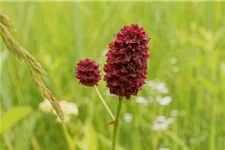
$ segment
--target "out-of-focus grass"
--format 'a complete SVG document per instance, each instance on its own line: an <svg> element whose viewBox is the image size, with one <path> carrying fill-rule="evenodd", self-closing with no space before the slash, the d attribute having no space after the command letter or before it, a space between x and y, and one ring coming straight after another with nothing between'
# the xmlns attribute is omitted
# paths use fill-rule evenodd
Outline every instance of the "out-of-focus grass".
<svg viewBox="0 0 225 150"><path fill-rule="evenodd" d="M136 23L145 28L150 37L151 57L148 63L148 80L158 79L168 86L169 94L174 100L167 106L160 106L151 95L155 94L150 87L144 85L142 90L138 95L152 101L149 105L140 104L135 101L136 97L124 102L122 112L118 143L121 149L134 150L156 150L165 147L175 150L183 149L200 150L222 150L225 146L225 109L225 51L225 42L224 38L225 32L225 3L221 2L148 2L86 2L82 3L62 2L1 2L1 8L13 21L17 31L12 33L17 40L41 62L48 73L47 85L59 99L70 101L76 103L79 109L79 115L67 123L68 130L76 149L104 150L109 149L112 135L112 127L104 124L110 119L92 87L82 87L74 77L74 67L79 59L89 58L94 59L99 63L101 70L105 60L104 54L108 47L108 43L113 40L113 35L119 31L124 25ZM62 126L56 120L54 115L41 113L38 107L43 100L39 94L32 80L31 74L26 66L18 62L7 50L1 40L1 114L18 105L29 105L33 107L33 112L28 116L13 126L10 130L0 137L1 149L13 149L17 150L36 149L60 150L69 148ZM166 131L158 132L152 129L156 116L162 115L170 118L171 110L178 110L181 114L173 118L173 122ZM115 112L117 101L116 97L105 94L107 90L105 83L101 80L99 87L111 109ZM133 116L132 122L128 123L123 118L124 113L128 113Z"/></svg>

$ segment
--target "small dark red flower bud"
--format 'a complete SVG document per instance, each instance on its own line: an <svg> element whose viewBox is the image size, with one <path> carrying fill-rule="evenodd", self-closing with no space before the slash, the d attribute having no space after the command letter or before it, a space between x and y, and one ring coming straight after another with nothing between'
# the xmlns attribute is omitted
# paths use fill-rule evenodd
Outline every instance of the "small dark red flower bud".
<svg viewBox="0 0 225 150"><path fill-rule="evenodd" d="M76 78L80 79L79 80L79 84L80 83L86 86L91 86L98 85L98 81L99 82L101 78L99 68L98 70L98 66L95 61L87 59L83 60L80 60L78 64L76 65L75 70L75 74Z"/></svg>
<svg viewBox="0 0 225 150"><path fill-rule="evenodd" d="M104 77L111 94L114 94L120 97L125 97L129 100L132 95L137 95L138 91L139 91L146 80L147 68L147 60L150 56L148 53L149 47L147 45L150 39L146 33L143 28L139 28L135 23L130 26L124 26L119 33L114 36L114 42L109 43L109 50L106 54L107 60L107 64L104 65L104 71L107 73Z"/></svg>

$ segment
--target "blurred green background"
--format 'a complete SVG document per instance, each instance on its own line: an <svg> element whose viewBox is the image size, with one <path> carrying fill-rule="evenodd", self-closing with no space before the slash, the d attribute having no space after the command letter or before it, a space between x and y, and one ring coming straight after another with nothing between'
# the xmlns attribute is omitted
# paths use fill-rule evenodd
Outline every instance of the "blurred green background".
<svg viewBox="0 0 225 150"><path fill-rule="evenodd" d="M8 52L1 39L1 59L0 63L1 73L1 125L2 129L0 137L0 150L26 150L31 149L40 150L106 150L110 149L113 126L109 126L105 124L110 119L93 88L81 86L74 76L74 67L79 60L87 58L96 60L100 65L101 71L106 59L104 55L108 49L108 45L113 39L113 35L119 31L123 26L135 23L144 28L151 38L149 45L151 57L148 62L148 80L137 96L123 102L118 142L118 150L225 150L225 38L225 2L82 2L1 2L1 10L10 17L16 27L16 32L11 32L17 41L33 55L41 63L48 73L45 83L59 99L76 104L80 112L76 115L71 115L71 119L64 125L56 121L56 116L52 113L44 113L38 105L45 100L40 96L28 67L14 58L12 54ZM103 80L99 84L99 89L111 109L115 114L117 102L117 96L110 96Z"/></svg>

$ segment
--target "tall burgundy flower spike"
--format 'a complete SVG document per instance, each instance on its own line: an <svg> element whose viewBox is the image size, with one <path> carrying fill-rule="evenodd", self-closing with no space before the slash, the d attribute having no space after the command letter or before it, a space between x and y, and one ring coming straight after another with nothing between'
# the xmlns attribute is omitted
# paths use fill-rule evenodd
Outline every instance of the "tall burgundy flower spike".
<svg viewBox="0 0 225 150"><path fill-rule="evenodd" d="M95 61L87 59L83 60L80 60L78 64L76 65L75 70L75 74L76 78L78 78L80 83L86 86L91 86L98 85L98 81L99 82L101 78L99 68L98 70L98 66Z"/></svg>
<svg viewBox="0 0 225 150"><path fill-rule="evenodd" d="M148 53L149 49L148 45L147 45L150 39L146 33L143 28L139 28L135 23L130 26L124 26L114 37L114 42L109 43L109 50L106 54L107 60L107 64L104 65L104 71L107 73L104 77L111 94L115 94L121 98L124 97L129 100L132 95L137 95L138 91L141 90L142 85L146 82L147 66L147 60L150 56Z"/></svg>

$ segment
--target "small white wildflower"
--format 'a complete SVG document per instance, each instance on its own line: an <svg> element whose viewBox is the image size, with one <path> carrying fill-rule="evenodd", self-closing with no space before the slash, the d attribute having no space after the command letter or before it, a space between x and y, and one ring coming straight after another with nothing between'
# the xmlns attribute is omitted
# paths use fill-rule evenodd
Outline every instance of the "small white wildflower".
<svg viewBox="0 0 225 150"><path fill-rule="evenodd" d="M152 80L148 81L147 82L147 86L152 87L154 87L157 83L154 81L150 81Z"/></svg>
<svg viewBox="0 0 225 150"><path fill-rule="evenodd" d="M132 114L128 113L125 113L123 117L124 121L128 123L132 122L133 118Z"/></svg>
<svg viewBox="0 0 225 150"><path fill-rule="evenodd" d="M156 119L156 121L161 122L165 122L166 121L166 117L164 116L157 116Z"/></svg>
<svg viewBox="0 0 225 150"><path fill-rule="evenodd" d="M146 98L142 97L137 97L136 99L136 103L145 104L146 106L149 102Z"/></svg>
<svg viewBox="0 0 225 150"><path fill-rule="evenodd" d="M61 101L59 101L59 103L63 112L65 118L65 122L68 122L70 119L72 114L73 115L77 115L78 113L78 108L76 104L75 103L67 102L63 100ZM50 112L56 115L57 115L57 121L60 122L61 122L61 120L58 116L54 109L52 107L50 103L46 98L42 103L39 104L39 108L44 112L46 112L44 113Z"/></svg>
<svg viewBox="0 0 225 150"><path fill-rule="evenodd" d="M168 125L167 124L159 123L154 123L153 128L152 126L153 130L157 131L161 131L167 129Z"/></svg>
<svg viewBox="0 0 225 150"><path fill-rule="evenodd" d="M173 72L178 72L179 71L179 67L178 66L174 66L173 68Z"/></svg>
<svg viewBox="0 0 225 150"><path fill-rule="evenodd" d="M173 120L172 118L167 118L164 116L157 116L155 122L152 127L153 129L153 130L157 131L161 131L167 129L170 124L172 124Z"/></svg>
<svg viewBox="0 0 225 150"><path fill-rule="evenodd" d="M76 104L74 103L69 102L62 100L64 101L61 101L59 102L62 109L65 115L77 115L78 113L78 108Z"/></svg>
<svg viewBox="0 0 225 150"><path fill-rule="evenodd" d="M39 104L39 109L43 111L45 113L53 112L52 111L53 109L50 103L47 99L43 99L45 100Z"/></svg>
<svg viewBox="0 0 225 150"><path fill-rule="evenodd" d="M171 59L170 57L170 63L172 64L176 64L177 62L177 58L176 57L172 57Z"/></svg>
<svg viewBox="0 0 225 150"><path fill-rule="evenodd" d="M170 114L171 116L175 117L179 115L179 111L175 109L171 111Z"/></svg>
<svg viewBox="0 0 225 150"><path fill-rule="evenodd" d="M172 101L172 97L168 96L161 98L159 95L157 98L157 101L159 104L165 106L163 105L167 105Z"/></svg>
<svg viewBox="0 0 225 150"><path fill-rule="evenodd" d="M148 86L158 91L159 92L166 94L169 92L167 87L166 87L165 83L161 82L152 81L148 81L147 84Z"/></svg>
<svg viewBox="0 0 225 150"><path fill-rule="evenodd" d="M159 148L159 150L171 150L168 148Z"/></svg>

